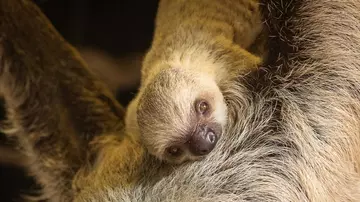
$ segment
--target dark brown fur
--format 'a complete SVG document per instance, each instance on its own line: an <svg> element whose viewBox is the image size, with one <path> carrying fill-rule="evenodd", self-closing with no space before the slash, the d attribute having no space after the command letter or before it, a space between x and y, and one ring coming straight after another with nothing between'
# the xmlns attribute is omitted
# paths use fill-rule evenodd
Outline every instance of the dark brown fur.
<svg viewBox="0 0 360 202"><path fill-rule="evenodd" d="M122 126L123 110L113 99L110 91L87 70L84 63L75 50L59 35L39 9L32 2L25 0L15 1L0 1L0 91L4 94L8 117L11 127L4 132L17 135L25 154L29 157L32 172L37 176L39 181L45 185L44 189L47 194L51 194L54 200L67 199L72 196L70 187L76 170L87 163L88 142L98 135L108 132L116 131Z"/></svg>

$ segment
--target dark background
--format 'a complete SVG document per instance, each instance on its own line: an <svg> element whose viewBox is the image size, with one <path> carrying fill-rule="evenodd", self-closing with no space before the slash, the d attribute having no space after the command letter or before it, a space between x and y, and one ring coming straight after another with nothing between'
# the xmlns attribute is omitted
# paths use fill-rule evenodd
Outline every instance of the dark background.
<svg viewBox="0 0 360 202"><path fill-rule="evenodd" d="M76 46L88 46L106 51L116 58L134 52L143 52L149 47L152 37L155 16L158 0L34 0L43 11L60 33L71 43ZM22 201L19 194L28 192L30 188L36 188L34 181L20 168L14 166L4 165L0 165L0 202ZM133 86L127 89L117 92L117 97L120 103L126 105L136 90L137 86ZM0 145L10 145L4 135L0 134ZM4 114L3 109L0 110L0 118L3 118ZM0 106L4 106L1 102Z"/></svg>

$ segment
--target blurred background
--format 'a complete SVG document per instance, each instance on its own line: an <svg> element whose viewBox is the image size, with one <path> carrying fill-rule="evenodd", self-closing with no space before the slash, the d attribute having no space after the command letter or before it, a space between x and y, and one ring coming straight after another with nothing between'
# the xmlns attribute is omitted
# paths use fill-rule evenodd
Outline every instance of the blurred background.
<svg viewBox="0 0 360 202"><path fill-rule="evenodd" d="M95 71L100 77L105 78L107 83L116 95L119 102L123 105L126 106L136 92L138 86L141 60L145 52L149 47L151 42L158 0L105 0L101 1L97 0L33 0L42 10L62 36L77 48L88 63L91 69ZM34 181L20 166L21 159L14 161L17 157L13 155L13 142L0 133L0 202L22 201L20 195L38 188ZM0 119L4 118L3 102L0 101Z"/></svg>

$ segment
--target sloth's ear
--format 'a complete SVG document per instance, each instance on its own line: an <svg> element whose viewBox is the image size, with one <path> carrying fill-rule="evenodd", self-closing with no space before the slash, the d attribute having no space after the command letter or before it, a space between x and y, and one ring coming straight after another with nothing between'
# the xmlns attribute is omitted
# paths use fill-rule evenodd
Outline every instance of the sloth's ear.
<svg viewBox="0 0 360 202"><path fill-rule="evenodd" d="M124 110L115 100L112 94L103 83L98 80L90 72L76 50L63 39L36 5L30 0L15 1L11 0L0 0L0 92L4 96L7 112L7 117L10 125L5 132L10 135L16 135L25 154L31 162L29 167L46 191L46 193L54 193L52 198L56 200L57 196L71 195L71 181L77 170L86 163L89 149L88 143L95 137L107 133L113 133L123 129L123 122Z"/></svg>

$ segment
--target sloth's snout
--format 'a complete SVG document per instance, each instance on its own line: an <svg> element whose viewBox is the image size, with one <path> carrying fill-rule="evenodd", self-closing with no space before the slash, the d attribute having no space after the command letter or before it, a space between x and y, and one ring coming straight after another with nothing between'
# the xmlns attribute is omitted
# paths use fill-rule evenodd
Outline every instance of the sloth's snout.
<svg viewBox="0 0 360 202"><path fill-rule="evenodd" d="M193 134L188 142L189 150L194 156L201 156L206 155L211 152L214 148L218 140L218 138L220 134L216 134L216 132L210 128L206 126L202 127L199 127L199 130L198 130Z"/></svg>

